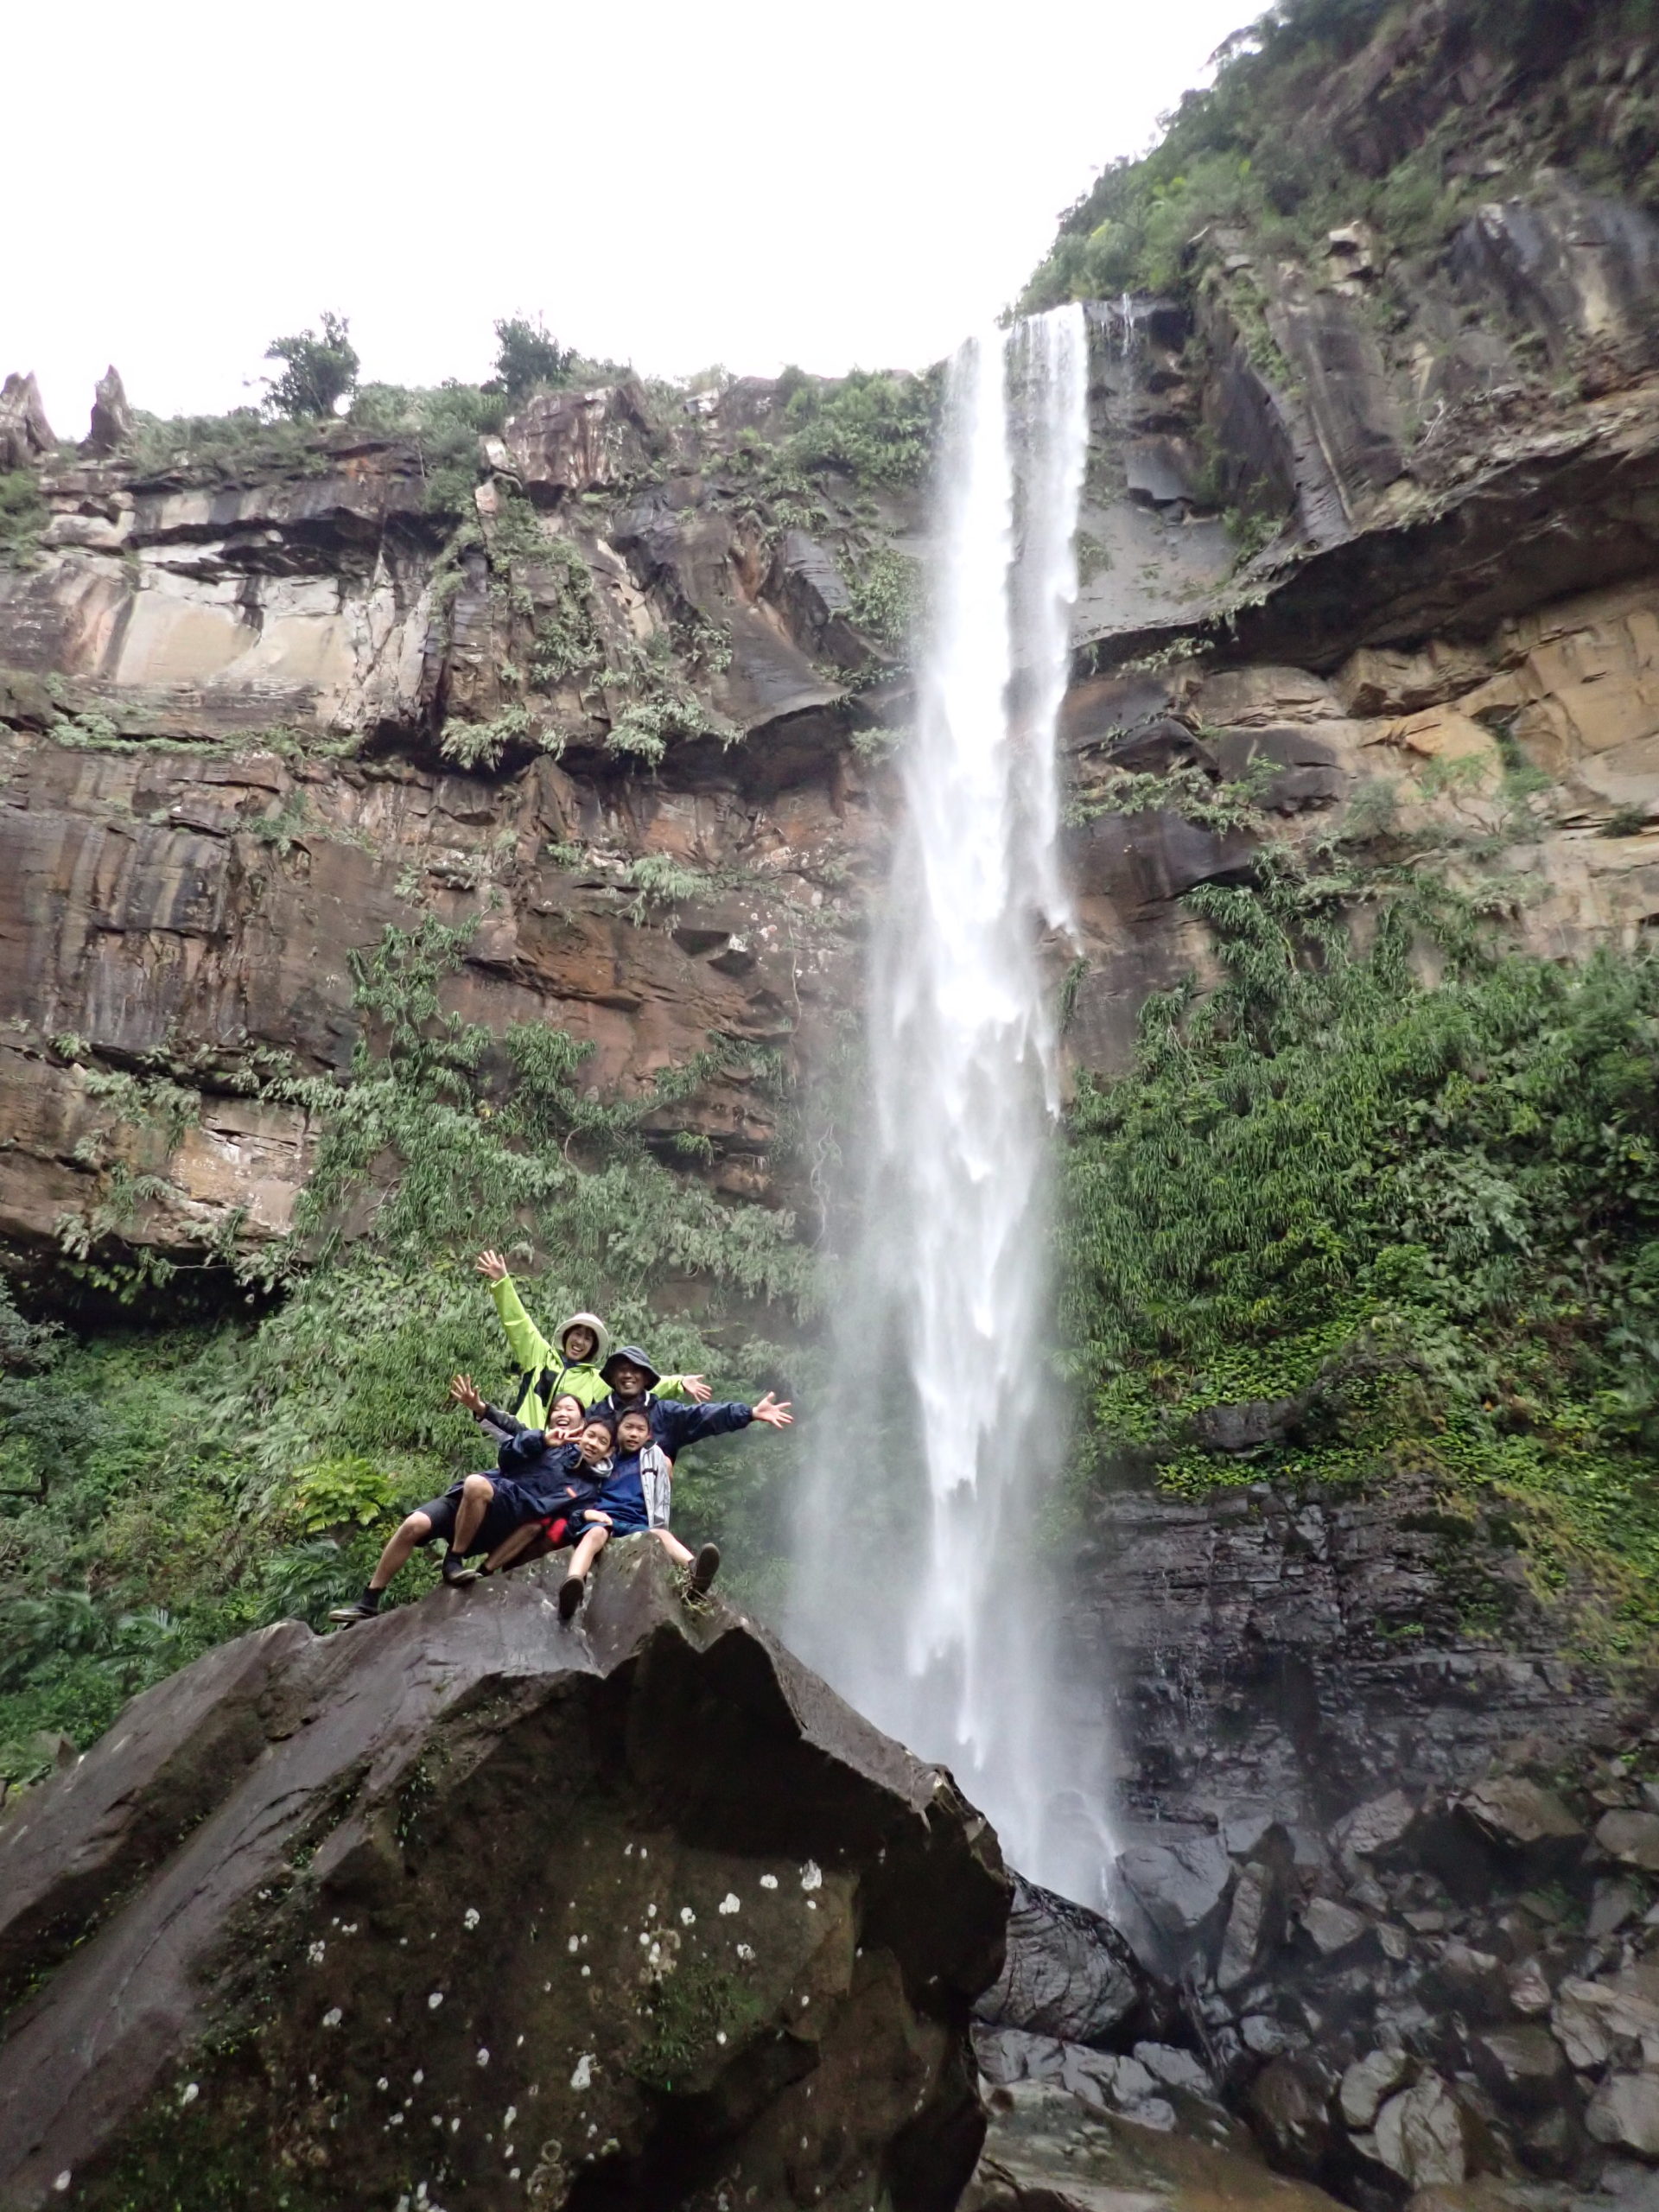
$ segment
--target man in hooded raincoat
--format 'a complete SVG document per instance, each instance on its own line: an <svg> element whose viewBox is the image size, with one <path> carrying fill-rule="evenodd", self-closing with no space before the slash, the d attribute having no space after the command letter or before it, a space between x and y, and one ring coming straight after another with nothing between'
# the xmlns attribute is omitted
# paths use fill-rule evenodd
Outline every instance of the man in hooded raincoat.
<svg viewBox="0 0 1659 2212"><path fill-rule="evenodd" d="M486 1249L476 1260L477 1270L487 1278L498 1313L521 1372L519 1394L510 1409L528 1429L544 1428L547 1408L556 1394L569 1393L588 1408L610 1396L611 1387L601 1372L607 1333L603 1321L595 1314L579 1311L563 1322L551 1344L538 1330L524 1309L501 1254ZM652 1388L652 1395L703 1402L712 1395L702 1375L658 1376Z"/></svg>

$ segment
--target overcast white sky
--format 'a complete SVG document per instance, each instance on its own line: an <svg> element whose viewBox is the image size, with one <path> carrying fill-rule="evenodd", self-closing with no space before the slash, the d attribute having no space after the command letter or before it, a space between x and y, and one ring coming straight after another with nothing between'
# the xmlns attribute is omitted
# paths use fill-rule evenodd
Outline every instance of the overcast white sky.
<svg viewBox="0 0 1659 2212"><path fill-rule="evenodd" d="M135 404L160 413L216 410L256 396L264 344L332 308L348 315L367 377L416 384L487 374L495 316L540 310L564 341L667 375L721 362L741 372L926 364L1007 303L1046 250L1056 219L1109 157L1138 150L1224 35L1258 13L1264 0L589 0L539 6L528 0L61 0L11 12L5 35L7 168L13 207L0 283L0 370L35 368L59 435L82 433L95 377L114 359Z"/></svg>

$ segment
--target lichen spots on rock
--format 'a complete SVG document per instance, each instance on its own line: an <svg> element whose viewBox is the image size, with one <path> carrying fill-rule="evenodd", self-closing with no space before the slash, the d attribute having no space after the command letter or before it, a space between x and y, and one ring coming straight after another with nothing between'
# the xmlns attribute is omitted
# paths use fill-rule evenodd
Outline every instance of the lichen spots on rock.
<svg viewBox="0 0 1659 2212"><path fill-rule="evenodd" d="M190 1903L173 1923L189 1973L171 2012L179 2075L167 2084L73 2075L35 2119L8 2071L87 2007L166 1897L143 1884L106 1929L78 1951L58 2005L0 2049L0 2156L43 2123L72 2137L77 2198L93 2212L127 2212L177 2193L181 2212L314 2212L386 2189L429 2202L560 2205L583 2172L658 2171L717 2111L731 2158L764 2190L785 2188L783 2149L803 2131L782 2113L811 2067L817 2107L840 2078L839 2133L810 2128L818 2188L851 2161L881 2168L920 2094L957 2130L976 2126L961 2069L966 2002L992 1962L1004 1897L997 1872L971 1853L889 1874L868 1839L910 1834L927 1775L893 1792L893 1753L750 1631L727 1621L688 1637L664 1560L615 1586L625 1615L596 1618L594 1651L573 1662L540 1626L537 1568L488 1595L530 1627L504 1644L481 1606L456 1611L442 1629L395 1615L360 1647L298 1641L283 1690L264 1707L278 1729L289 1695L309 1699L310 1729L251 1739L219 1778L220 1809L184 1847ZM957 1952L948 1991L932 1980L939 1961L910 1936L934 1916L942 1881L977 1947ZM220 1839L261 1835L302 1824L312 1847L279 1884L262 1872L259 1844L221 1857ZM691 1835L666 1815L658 1779L692 1761L708 1780ZM794 1838L756 1832L755 1807L782 1830L810 1802L822 1885L806 1900ZM79 1815L75 1793L61 1789L35 1815L64 1848ZM405 1776L419 1762L428 1778L416 1834L396 1833ZM892 2088L863 2072L868 2049L904 2055ZM859 1955L855 1936L874 1913L893 1947ZM544 1932L528 1897L559 1899L564 1927ZM779 1735L785 1714L806 1712L810 1742ZM353 1940L310 1954L337 1921ZM732 1675L734 1637L755 1656ZM536 2113L533 2153L518 2117Z"/></svg>

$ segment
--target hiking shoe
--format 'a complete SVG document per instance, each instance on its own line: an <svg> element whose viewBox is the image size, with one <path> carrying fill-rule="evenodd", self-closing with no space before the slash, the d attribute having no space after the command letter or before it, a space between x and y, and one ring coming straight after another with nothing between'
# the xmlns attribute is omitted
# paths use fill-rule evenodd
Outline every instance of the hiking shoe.
<svg viewBox="0 0 1659 2212"><path fill-rule="evenodd" d="M568 1622L573 1618L581 1606L585 1591L585 1578L572 1574L566 1577L560 1587L557 1599L560 1620Z"/></svg>
<svg viewBox="0 0 1659 2212"><path fill-rule="evenodd" d="M327 1618L332 1622L342 1624L350 1624L361 1621L378 1618L378 1607L360 1599L351 1603L331 1609Z"/></svg>
<svg viewBox="0 0 1659 2212"><path fill-rule="evenodd" d="M688 1583L689 1593L697 1597L706 1593L715 1580L721 1563L721 1554L718 1546L711 1542L700 1548L692 1565Z"/></svg>
<svg viewBox="0 0 1659 2212"><path fill-rule="evenodd" d="M462 1558L451 1550L445 1553L442 1564L441 1571L442 1584L448 1587L462 1587L469 1585L477 1579L477 1570L467 1565Z"/></svg>

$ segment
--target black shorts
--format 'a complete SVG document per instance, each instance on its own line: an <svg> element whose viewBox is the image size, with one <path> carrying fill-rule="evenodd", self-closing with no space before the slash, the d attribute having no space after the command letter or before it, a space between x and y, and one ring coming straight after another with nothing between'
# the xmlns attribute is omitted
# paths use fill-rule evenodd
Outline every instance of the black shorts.
<svg viewBox="0 0 1659 2212"><path fill-rule="evenodd" d="M493 1553L528 1520L540 1520L540 1513L528 1508L510 1478L489 1475L495 1491L468 1548L467 1556ZM430 1532L417 1541L423 1546L437 1540L448 1541L453 1536L464 1484L458 1481L444 1494L415 1510L430 1518Z"/></svg>

